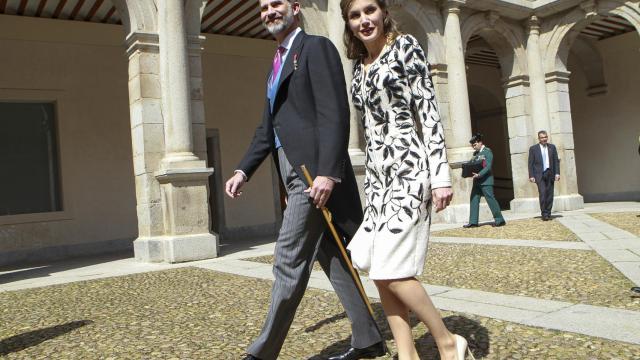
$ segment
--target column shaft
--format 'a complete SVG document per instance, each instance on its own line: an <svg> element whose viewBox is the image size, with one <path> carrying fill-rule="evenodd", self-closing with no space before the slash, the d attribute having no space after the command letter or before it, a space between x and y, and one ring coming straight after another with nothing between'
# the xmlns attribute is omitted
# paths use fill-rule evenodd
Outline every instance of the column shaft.
<svg viewBox="0 0 640 360"><path fill-rule="evenodd" d="M540 27L536 16L532 16L529 22L529 35L527 41L527 49L526 49L529 74L529 78L531 89L531 111L534 134L534 138L539 130L549 130L549 113L546 90L545 77L543 69L539 43Z"/></svg>
<svg viewBox="0 0 640 360"><path fill-rule="evenodd" d="M448 146L451 148L460 148L468 147L468 141L471 136L471 126L470 111L464 54L459 20L460 6L464 2L456 1L447 1L446 6L447 14L445 28L446 54L449 80L450 108L449 106L450 124L453 134L452 138L447 139Z"/></svg>
<svg viewBox="0 0 640 360"><path fill-rule="evenodd" d="M190 88L189 62L185 18L184 2L176 0L160 0L158 4L159 18L160 51L163 95L163 107L165 115L165 129L166 153L164 161L168 163L193 160L198 160L193 153Z"/></svg>
<svg viewBox="0 0 640 360"><path fill-rule="evenodd" d="M359 115L352 103L350 93L353 68L353 61L347 58L343 38L344 30L345 26L342 17L339 1L329 1L328 4L326 21L327 25L328 37L334 44L337 48L342 61L346 84L349 98L350 114L349 153L352 157L364 157L362 136L359 123Z"/></svg>

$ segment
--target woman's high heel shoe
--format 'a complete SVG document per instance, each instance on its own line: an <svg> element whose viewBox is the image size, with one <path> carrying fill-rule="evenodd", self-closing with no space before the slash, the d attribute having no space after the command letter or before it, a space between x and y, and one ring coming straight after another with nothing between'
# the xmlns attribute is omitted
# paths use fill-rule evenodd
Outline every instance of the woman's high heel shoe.
<svg viewBox="0 0 640 360"><path fill-rule="evenodd" d="M466 356L467 352L470 355L471 359L475 360L475 358L472 353L468 347L468 344L465 338L459 335L455 334L454 336L456 340L456 348L457 360L466 360Z"/></svg>

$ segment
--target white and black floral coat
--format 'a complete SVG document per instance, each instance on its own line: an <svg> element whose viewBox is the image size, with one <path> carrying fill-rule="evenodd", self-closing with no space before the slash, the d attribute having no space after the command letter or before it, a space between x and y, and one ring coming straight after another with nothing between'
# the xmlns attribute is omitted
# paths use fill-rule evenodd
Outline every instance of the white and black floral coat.
<svg viewBox="0 0 640 360"><path fill-rule="evenodd" d="M354 104L361 112L366 142L366 171L364 187L366 202L364 220L348 247L354 263L359 269L368 271L371 279L386 279L403 278L418 275L422 272L426 256L429 233L432 188L451 186L450 171L446 155L443 128L437 108L434 90L424 52L415 38L410 35L401 35L391 44L387 45L376 61L365 71L361 61L355 65L351 92Z"/></svg>

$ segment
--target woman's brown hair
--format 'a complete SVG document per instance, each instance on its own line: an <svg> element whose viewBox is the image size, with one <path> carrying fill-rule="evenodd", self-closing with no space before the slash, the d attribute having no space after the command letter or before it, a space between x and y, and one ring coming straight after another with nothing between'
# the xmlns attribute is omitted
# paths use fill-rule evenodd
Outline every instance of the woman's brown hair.
<svg viewBox="0 0 640 360"><path fill-rule="evenodd" d="M345 45L347 49L347 57L350 59L359 59L365 57L368 53L366 48L362 42L354 35L349 26L349 21L348 14L351 7L355 0L341 0L340 4L342 16L345 23L344 34L343 36ZM395 40L395 38L401 34L399 30L396 22L390 15L387 10L388 6L386 0L375 0L376 3L385 14L384 23L384 34L389 42Z"/></svg>

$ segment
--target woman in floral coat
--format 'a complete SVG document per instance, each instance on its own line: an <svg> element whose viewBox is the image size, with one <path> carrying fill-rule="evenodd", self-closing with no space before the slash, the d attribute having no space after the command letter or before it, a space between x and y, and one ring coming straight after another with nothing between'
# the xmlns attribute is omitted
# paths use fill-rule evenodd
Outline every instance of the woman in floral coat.
<svg viewBox="0 0 640 360"><path fill-rule="evenodd" d="M437 110L435 95L424 52L414 37L400 34L389 16L385 0L341 0L341 7L345 25L345 42L349 58L356 60L351 91L354 104L361 112L366 141L365 209L364 221L348 246L355 266L368 272L378 288L383 306L397 345L399 359L418 359L408 320L408 310L412 311L426 324L437 343L441 359L463 360L467 346L465 339L448 331L434 305L416 277L423 272L428 243L431 207L439 211L448 206L452 196L449 164L447 160L442 124Z"/></svg>

